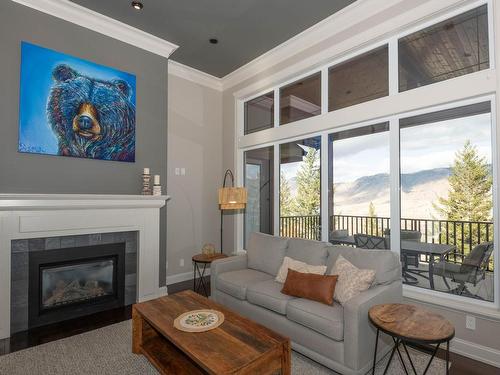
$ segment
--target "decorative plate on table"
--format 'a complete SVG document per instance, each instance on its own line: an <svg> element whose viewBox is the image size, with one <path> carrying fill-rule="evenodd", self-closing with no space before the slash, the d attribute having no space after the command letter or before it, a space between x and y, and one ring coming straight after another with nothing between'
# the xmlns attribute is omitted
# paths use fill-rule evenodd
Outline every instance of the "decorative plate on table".
<svg viewBox="0 0 500 375"><path fill-rule="evenodd" d="M223 313L215 310L195 310L184 313L177 317L174 321L174 327L182 331L189 332L203 332L214 329L221 325L224 321L224 317Z"/></svg>

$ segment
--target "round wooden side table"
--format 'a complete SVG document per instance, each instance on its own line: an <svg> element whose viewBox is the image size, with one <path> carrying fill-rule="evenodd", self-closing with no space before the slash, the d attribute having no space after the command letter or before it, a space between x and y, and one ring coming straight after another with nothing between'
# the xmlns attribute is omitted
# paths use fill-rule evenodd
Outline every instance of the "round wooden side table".
<svg viewBox="0 0 500 375"><path fill-rule="evenodd" d="M405 351L414 374L417 374L416 370L407 348L406 344L411 343L423 345L435 345L430 359L423 373L426 374L441 344L446 342L446 374L449 374L449 344L455 333L454 327L450 322L440 315L417 306L406 304L382 304L371 307L369 311L369 321L377 328L372 375L375 375L377 348L380 330L393 338L394 345L384 372L386 374L396 351L406 374L409 374L399 347L401 343Z"/></svg>
<svg viewBox="0 0 500 375"><path fill-rule="evenodd" d="M201 254L197 254L192 257L193 267L193 291L199 293L203 289L205 297L209 295L208 294L206 284L204 278L207 267L215 260L225 258L228 256L220 253L211 255Z"/></svg>

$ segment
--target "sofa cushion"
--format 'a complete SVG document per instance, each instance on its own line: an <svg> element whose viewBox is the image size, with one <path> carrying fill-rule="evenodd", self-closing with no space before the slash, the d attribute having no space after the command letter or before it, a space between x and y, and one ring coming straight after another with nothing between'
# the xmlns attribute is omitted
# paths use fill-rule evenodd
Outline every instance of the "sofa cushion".
<svg viewBox="0 0 500 375"><path fill-rule="evenodd" d="M342 341L344 337L344 330L343 307L335 302L331 306L305 299L300 298L288 301L286 313L288 319L307 327L337 341Z"/></svg>
<svg viewBox="0 0 500 375"><path fill-rule="evenodd" d="M328 252L327 248L331 246L329 243L311 240L302 239L296 238L290 238L288 244L286 251L286 256L312 265L325 265L327 260Z"/></svg>
<svg viewBox="0 0 500 375"><path fill-rule="evenodd" d="M283 261L288 243L288 239L255 232L250 234L247 248L248 268L264 272L274 276L276 276Z"/></svg>
<svg viewBox="0 0 500 375"><path fill-rule="evenodd" d="M401 279L401 265L399 255L389 250L375 250L363 249L346 246L335 245L328 247L327 274L331 273L333 266L336 262L339 255L341 255L356 267L362 269L370 269L375 270L375 280L373 285L381 285L388 284Z"/></svg>
<svg viewBox="0 0 500 375"><path fill-rule="evenodd" d="M295 298L281 293L282 286L284 285L273 280L267 280L248 286L247 291L247 300L251 303L268 309L284 315L286 314L286 308L287 302Z"/></svg>
<svg viewBox="0 0 500 375"><path fill-rule="evenodd" d="M245 300L247 295L247 290L248 286L253 285L264 280L273 279L273 277L266 273L250 269L245 269L241 270L233 271L222 273L216 277L216 288L221 291L241 300Z"/></svg>

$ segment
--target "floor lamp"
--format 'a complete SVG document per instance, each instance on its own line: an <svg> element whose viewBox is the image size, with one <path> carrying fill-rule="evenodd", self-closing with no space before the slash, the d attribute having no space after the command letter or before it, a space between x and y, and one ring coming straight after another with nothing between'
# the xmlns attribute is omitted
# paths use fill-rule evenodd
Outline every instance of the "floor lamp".
<svg viewBox="0 0 500 375"><path fill-rule="evenodd" d="M234 187L234 176L231 170L229 168L225 173L223 181L223 187L219 189L219 208L221 212L220 244L221 248L220 250L223 254L223 210L234 210L243 209L246 207L247 199L247 192L246 188L242 187ZM226 187L226 180L228 176L231 178L231 187Z"/></svg>

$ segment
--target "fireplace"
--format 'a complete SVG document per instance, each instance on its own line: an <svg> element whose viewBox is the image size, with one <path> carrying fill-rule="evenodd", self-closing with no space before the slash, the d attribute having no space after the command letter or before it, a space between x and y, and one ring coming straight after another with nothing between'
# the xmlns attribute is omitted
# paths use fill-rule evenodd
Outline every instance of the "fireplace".
<svg viewBox="0 0 500 375"><path fill-rule="evenodd" d="M32 328L97 312L117 307L124 306L125 276L125 243L116 243L112 244L99 245L33 252L29 254L28 322L28 327Z"/></svg>

